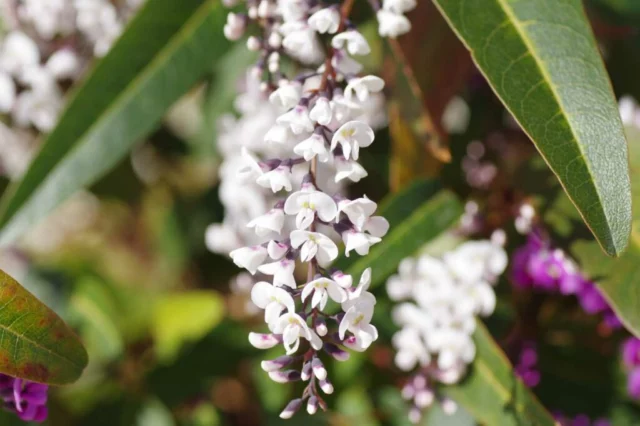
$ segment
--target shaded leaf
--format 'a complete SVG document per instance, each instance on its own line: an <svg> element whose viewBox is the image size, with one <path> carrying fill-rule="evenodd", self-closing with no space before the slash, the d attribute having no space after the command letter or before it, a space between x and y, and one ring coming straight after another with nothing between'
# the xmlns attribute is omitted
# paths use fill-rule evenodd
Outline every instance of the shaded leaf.
<svg viewBox="0 0 640 426"><path fill-rule="evenodd" d="M80 188L92 184L124 158L134 144L153 130L167 109L209 70L213 62L227 45L221 29L224 22L224 11L217 0L187 0L150 0L136 16L105 58L100 61L71 99L57 126L47 139L22 180L6 192L0 206L0 242L8 244Z"/></svg>
<svg viewBox="0 0 640 426"><path fill-rule="evenodd" d="M156 344L156 348L159 358L164 361L172 361L179 352L184 344L196 341L202 338L217 325L224 318L224 303L220 295L211 291L199 290L182 293L164 295L157 301L154 309L152 331Z"/></svg>
<svg viewBox="0 0 640 426"><path fill-rule="evenodd" d="M483 324L479 322L473 337L476 347L476 356L468 374L461 383L444 388L444 392L462 406L481 424L507 426L511 425L526 426L552 426L556 424L552 416L545 409L529 389L514 375L512 367L507 358L497 345Z"/></svg>
<svg viewBox="0 0 640 426"><path fill-rule="evenodd" d="M71 383L79 378L88 361L86 352L78 338L68 326L51 310L39 301L6 273L0 271L0 354L0 373L22 378L38 382L58 385Z"/></svg>
<svg viewBox="0 0 640 426"><path fill-rule="evenodd" d="M620 258L614 259L603 256L595 243L587 241L579 241L573 244L572 251L579 261L582 269L592 279L596 281L599 288L627 329L636 335L640 337L640 287L638 283L640 279L640 231L640 130L628 129L631 171L632 191L634 203L633 220L633 226L629 248Z"/></svg>
<svg viewBox="0 0 640 426"><path fill-rule="evenodd" d="M438 6L471 52L474 59L499 97L528 134L560 181L604 250L611 255L620 255L627 245L630 231L631 203L625 137L609 81L580 0L531 0L523 1L501 0L435 0Z"/></svg>

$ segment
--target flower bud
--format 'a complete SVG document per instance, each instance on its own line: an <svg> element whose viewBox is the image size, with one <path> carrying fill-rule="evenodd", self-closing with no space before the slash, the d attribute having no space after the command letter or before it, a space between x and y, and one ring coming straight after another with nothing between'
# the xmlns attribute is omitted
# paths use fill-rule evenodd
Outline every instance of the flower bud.
<svg viewBox="0 0 640 426"><path fill-rule="evenodd" d="M312 365L310 362L306 362L305 364L304 362L301 372L301 377L303 381L307 381L311 378Z"/></svg>
<svg viewBox="0 0 640 426"><path fill-rule="evenodd" d="M304 400L300 399L295 399L290 402L280 414L280 418L285 419L290 419L300 408Z"/></svg>
<svg viewBox="0 0 640 426"><path fill-rule="evenodd" d="M289 370L285 371L272 371L268 373L270 378L274 381L278 383L286 383L300 380L300 373L295 370Z"/></svg>
<svg viewBox="0 0 640 426"><path fill-rule="evenodd" d="M311 364L315 377L319 379L320 380L325 380L327 377L327 371L324 367L323 363L322 362L319 358L313 358Z"/></svg>
<svg viewBox="0 0 640 426"><path fill-rule="evenodd" d="M350 355L349 353L341 349L337 346L333 344L329 343L325 343L323 347L325 351L335 359L342 362L346 361L349 359Z"/></svg>
<svg viewBox="0 0 640 426"><path fill-rule="evenodd" d="M307 411L310 415L314 415L318 410L318 400L315 396L311 396L308 401L307 406Z"/></svg>
<svg viewBox="0 0 640 426"><path fill-rule="evenodd" d="M444 413L448 415L452 415L456 412L458 407L457 403L453 400L447 397L443 397L441 401L440 401L442 409L443 409Z"/></svg>
<svg viewBox="0 0 640 426"><path fill-rule="evenodd" d="M320 318L317 318L315 322L315 330L317 334L321 337L323 337L327 335L328 331L328 329L324 320Z"/></svg>
<svg viewBox="0 0 640 426"><path fill-rule="evenodd" d="M261 362L261 367L264 371L269 372L279 370L287 366L293 362L294 358L290 356L285 355L272 360L265 360Z"/></svg>
<svg viewBox="0 0 640 426"><path fill-rule="evenodd" d="M325 380L320 380L320 386L324 393L327 394L331 394L334 392L334 388L330 381L329 382L326 378Z"/></svg>

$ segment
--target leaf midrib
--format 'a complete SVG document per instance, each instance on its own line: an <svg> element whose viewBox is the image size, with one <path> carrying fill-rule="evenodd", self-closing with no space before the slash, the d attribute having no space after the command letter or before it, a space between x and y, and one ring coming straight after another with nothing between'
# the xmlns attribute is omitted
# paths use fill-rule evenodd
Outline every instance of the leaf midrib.
<svg viewBox="0 0 640 426"><path fill-rule="evenodd" d="M584 150L577 137L572 121L568 119L568 116L564 109L565 105L557 91L552 79L547 70L543 65L545 63L540 57L538 52L530 42L526 31L512 9L505 0L495 0L501 7L506 15L512 23L512 25L529 51L538 69L547 83L556 102L560 108L560 112L564 117L572 136L572 141L581 153L592 183L599 200L598 206L604 206L603 198L593 172L591 164ZM618 253L618 248L614 240L613 233L609 223L609 218L605 209L600 208L605 218L604 222L608 232L611 237L612 246L614 253ZM525 133L533 140L526 127L521 124L519 118L511 110L507 103L503 102L506 107ZM589 221L585 220L584 213L580 207L578 211L586 225L591 228ZM574 199L570 191L564 191L574 204L578 205ZM538 150L548 164L551 164L542 150ZM557 179L564 188L565 185L562 179ZM554 169L554 174L558 174Z"/></svg>
<svg viewBox="0 0 640 426"><path fill-rule="evenodd" d="M195 23L206 17L213 6L214 0L206 0L174 35L170 38L168 42L148 64L114 99L95 122L94 122L78 137L77 141L69 150L50 170L52 171L57 169L64 163L65 159L70 157L83 146L81 141L86 139L93 133L102 126L104 121L112 117L114 111L123 104L127 104L137 91L131 88L137 87L150 79L161 64L167 62L174 52L179 50L182 42L189 39L198 27ZM8 204L4 213L4 217L0 221L0 225L3 227L12 220L14 216L28 205L29 201L43 184L39 184L36 190L33 191L31 196L26 197L22 203L16 208L12 204ZM16 187L16 192L20 187Z"/></svg>

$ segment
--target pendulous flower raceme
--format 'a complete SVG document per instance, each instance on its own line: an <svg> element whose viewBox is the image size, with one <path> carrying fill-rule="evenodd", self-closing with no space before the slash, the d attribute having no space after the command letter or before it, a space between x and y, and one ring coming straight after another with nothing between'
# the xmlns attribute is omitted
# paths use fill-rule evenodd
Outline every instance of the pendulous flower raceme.
<svg viewBox="0 0 640 426"><path fill-rule="evenodd" d="M387 292L392 300L400 302L392 312L393 321L402 328L393 336L392 343L396 350L395 365L403 371L417 370L402 390L402 396L412 404L408 417L412 423L419 423L424 410L438 400L446 413L452 413L456 408L455 401L437 395L437 383L452 384L459 382L475 357L476 348L472 338L476 325L476 316L489 316L495 308L496 298L493 287L507 266L507 256L498 237L493 241L469 241L446 253L440 259L425 254L416 259L409 258L402 261L397 275L391 277L387 283Z"/></svg>
<svg viewBox="0 0 640 426"><path fill-rule="evenodd" d="M380 121L377 111L385 81L373 75L360 76L363 67L354 57L369 54L371 50L367 41L348 19L354 0L346 0L340 6L305 0L247 0L245 14L230 13L224 31L227 39L241 39L249 27L258 28L259 34L247 38L247 48L260 52L260 60L249 76L255 104L239 104L245 115L240 120L260 122L259 130L235 126L233 131L252 136L249 143L244 136L224 144L228 154L222 169L221 200L239 214L233 217L227 216L222 226L215 225L207 231L208 245L215 251L222 249L221 236L230 236L230 255L235 264L262 279L251 287L251 300L262 310L269 334L250 333L249 340L256 348L267 349L282 344L286 354L275 359L263 361L262 366L272 380L283 383L301 380L308 382L301 397L290 402L281 414L281 418L291 418L304 404L311 415L327 406L321 395L334 392L321 358L329 356L343 362L350 356L345 349L364 351L378 338L377 328L371 324L376 298L367 290L371 281L371 269L364 270L355 286L354 277L332 268L331 263L339 256L338 239L344 241L346 257L353 252L364 256L388 232L389 224L383 217L375 216L377 204L366 197L349 199L342 195L342 185L348 181L357 182L367 176L367 171L358 162L361 150L370 146L375 140L374 128ZM372 3L378 15L381 34L394 37L408 31L411 25L403 14L415 6L415 1L388 1ZM289 79L281 70L281 61L287 56L305 67L299 75ZM296 272L305 269L306 279L301 280ZM227 5L236 5L239 1L226 1Z"/></svg>

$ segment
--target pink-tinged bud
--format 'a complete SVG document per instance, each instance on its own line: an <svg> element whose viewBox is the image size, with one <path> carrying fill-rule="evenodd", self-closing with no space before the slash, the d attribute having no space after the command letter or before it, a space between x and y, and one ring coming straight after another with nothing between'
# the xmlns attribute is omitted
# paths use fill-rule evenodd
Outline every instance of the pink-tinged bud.
<svg viewBox="0 0 640 426"><path fill-rule="evenodd" d="M301 378L303 381L307 381L311 378L312 365L310 362L306 362L305 364L304 362L301 372Z"/></svg>
<svg viewBox="0 0 640 426"><path fill-rule="evenodd" d="M249 341L251 345L259 349L269 349L274 347L280 343L280 339L276 336L272 334L264 334L251 332L249 335Z"/></svg>
<svg viewBox="0 0 640 426"><path fill-rule="evenodd" d="M265 360L261 362L261 368L266 372L270 372L282 369L290 364L294 361L294 358L290 356L285 355L272 360Z"/></svg>
<svg viewBox="0 0 640 426"><path fill-rule="evenodd" d="M325 380L327 377L327 371L324 367L323 363L322 362L319 358L314 358L311 363L311 364L315 377L319 379L320 380Z"/></svg>
<svg viewBox="0 0 640 426"><path fill-rule="evenodd" d="M427 389L419 391L415 394L414 400L415 404L420 408L425 408L431 406L434 400L434 393L431 389Z"/></svg>
<svg viewBox="0 0 640 426"><path fill-rule="evenodd" d="M325 394L331 394L334 392L334 388L330 381L329 381L326 379L320 381L320 386L322 390Z"/></svg>
<svg viewBox="0 0 640 426"><path fill-rule="evenodd" d="M268 373L269 377L274 381L278 383L287 383L300 380L300 372L293 370L289 370L285 371L272 371Z"/></svg>
<svg viewBox="0 0 640 426"><path fill-rule="evenodd" d="M318 400L315 396L311 396L308 401L307 406L307 411L310 415L314 415L318 410Z"/></svg>
<svg viewBox="0 0 640 426"><path fill-rule="evenodd" d="M335 359L342 362L346 361L349 359L350 355L349 353L341 349L337 346L333 344L329 343L325 343L323 347L325 351Z"/></svg>
<svg viewBox="0 0 640 426"><path fill-rule="evenodd" d="M406 400L410 400L414 398L416 391L415 387L411 384L408 383L403 387L401 392L402 398Z"/></svg>
<svg viewBox="0 0 640 426"><path fill-rule="evenodd" d="M442 408L445 414L449 415L453 415L457 410L458 406L456 402L450 398L444 397L440 402Z"/></svg>
<svg viewBox="0 0 640 426"><path fill-rule="evenodd" d="M417 407L413 407L409 412L408 416L409 420L412 424L418 424L421 422L422 418L422 411L418 408Z"/></svg>
<svg viewBox="0 0 640 426"><path fill-rule="evenodd" d="M317 334L321 337L327 336L328 330L326 323L323 319L319 318L315 320L315 330Z"/></svg>
<svg viewBox="0 0 640 426"><path fill-rule="evenodd" d="M280 418L284 419L288 419L292 418L295 413L299 410L304 400L300 399L294 399L289 403L281 413Z"/></svg>

